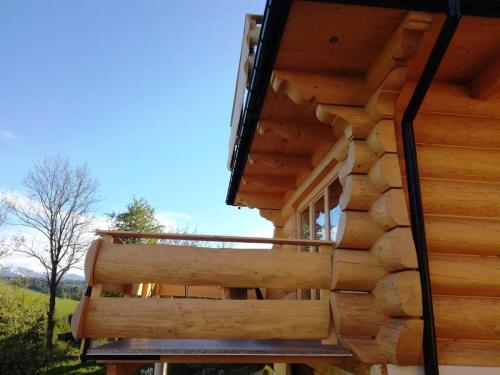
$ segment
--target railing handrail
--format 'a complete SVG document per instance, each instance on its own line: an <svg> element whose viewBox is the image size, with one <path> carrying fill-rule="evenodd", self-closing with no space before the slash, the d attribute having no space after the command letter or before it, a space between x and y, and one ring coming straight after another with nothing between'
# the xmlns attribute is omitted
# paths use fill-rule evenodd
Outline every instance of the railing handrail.
<svg viewBox="0 0 500 375"><path fill-rule="evenodd" d="M254 237L235 236L215 235L186 234L159 232L133 232L123 231L101 230L96 230L95 234L102 236L108 236L124 238L164 239L177 240L189 240L211 242L224 242L247 243L260 243L280 245L316 246L335 246L335 241L319 240L297 239L276 238Z"/></svg>

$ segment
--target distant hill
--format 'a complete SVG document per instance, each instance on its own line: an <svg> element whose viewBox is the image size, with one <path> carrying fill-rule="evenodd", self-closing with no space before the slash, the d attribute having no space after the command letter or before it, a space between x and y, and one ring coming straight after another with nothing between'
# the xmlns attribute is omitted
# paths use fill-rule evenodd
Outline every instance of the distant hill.
<svg viewBox="0 0 500 375"><path fill-rule="evenodd" d="M12 265L8 266L4 266L0 267L0 277L26 277L38 279L39 277L40 279L44 278L44 274L40 272L24 267ZM84 282L84 277L80 275L74 273L70 273L65 275L63 279L65 281Z"/></svg>
<svg viewBox="0 0 500 375"><path fill-rule="evenodd" d="M45 276L44 274L25 267L13 266L5 266L0 268L0 279L3 279L7 283L19 287L30 289L30 290L44 294L48 294L48 287ZM86 287L86 284L83 277L76 274L68 274L61 281L57 289L56 296L65 299L69 299L79 301Z"/></svg>

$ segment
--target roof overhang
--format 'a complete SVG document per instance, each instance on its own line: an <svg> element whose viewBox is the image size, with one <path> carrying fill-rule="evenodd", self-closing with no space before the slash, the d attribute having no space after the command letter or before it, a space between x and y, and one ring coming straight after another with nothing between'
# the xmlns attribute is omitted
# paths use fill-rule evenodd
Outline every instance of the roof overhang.
<svg viewBox="0 0 500 375"><path fill-rule="evenodd" d="M448 2L429 0L420 1L398 0L291 1L283 1L268 1L265 11L254 63L249 79L249 84L238 127L238 136L234 138L234 144L230 166L231 177L225 203L232 205L242 205L235 201L241 186L250 153L255 147L255 136L259 120L263 118L263 113L274 95L270 85L279 86L279 82L273 81L273 70L284 68L284 60L291 63L285 68L296 71L305 60L298 55L293 55L287 45L292 39L299 36L297 25L302 22L296 14L297 10L316 7L329 10L331 16L330 20L331 34L349 38L352 46L343 50L351 53L363 48L375 46L372 37L377 34L377 24L373 23L373 30L368 23L365 28L358 28L356 35L347 35L348 30L343 28L341 20L334 17L336 11L346 10L353 21L360 17L363 8L371 6L372 17L379 17L387 32L379 32L381 45L377 46L378 50L364 57L356 54L336 57L334 53L319 57L319 61L325 56L331 58L332 66L310 65L305 71L312 72L317 71L328 74L337 72L363 76L371 62L380 51L406 12L410 10L426 11L443 14L435 18L442 21ZM500 17L500 2L493 0L476 1L470 0L462 0L461 4L463 15L473 17ZM416 81L429 52L425 51L420 58L416 58L411 62L410 73ZM461 71L456 70L455 75L436 77L444 81L466 79ZM428 33L429 45L432 46L440 25L436 25L434 32ZM264 198L256 207L263 208L276 208ZM336 59L345 61L347 65L335 64ZM319 25L316 30L308 30L320 34ZM302 53L311 55L311 51L306 49ZM307 119L307 122L318 122L317 119ZM266 117L275 115L268 110ZM276 195L271 187L267 192ZM450 64L451 57L443 65ZM257 189L252 195L260 194ZM343 48L339 42L338 50ZM278 192L280 187L273 186ZM478 59L487 57L478 55ZM282 101L275 105L283 105ZM300 154L303 150L296 149ZM298 114L303 117L308 115ZM488 37L485 33L482 37Z"/></svg>

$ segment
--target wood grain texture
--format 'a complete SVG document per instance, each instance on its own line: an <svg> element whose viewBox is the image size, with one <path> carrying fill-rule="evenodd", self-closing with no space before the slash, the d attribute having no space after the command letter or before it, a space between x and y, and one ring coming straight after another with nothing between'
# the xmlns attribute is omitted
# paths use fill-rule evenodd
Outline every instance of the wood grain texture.
<svg viewBox="0 0 500 375"><path fill-rule="evenodd" d="M371 291L380 279L385 276L387 272L379 263L371 252L360 250L335 249L333 253L332 272L332 277L331 290L338 290L365 291Z"/></svg>
<svg viewBox="0 0 500 375"><path fill-rule="evenodd" d="M397 154L386 153L376 161L370 170L368 176L370 180L377 188L380 193L392 188L400 188L403 186L401 173L399 160Z"/></svg>
<svg viewBox="0 0 500 375"><path fill-rule="evenodd" d="M370 209L370 214L374 221L383 228L387 230L400 226L409 226L410 224L409 214L407 209L405 196L403 189L395 189L390 189L380 196L372 205Z"/></svg>
<svg viewBox="0 0 500 375"><path fill-rule="evenodd" d="M143 282L156 282L181 285L208 285L228 287L268 287L329 289L331 277L331 255L324 253L294 252L266 250L236 250L150 244L103 244L100 256L96 264L93 277L96 282L105 283L120 283L127 284Z"/></svg>
<svg viewBox="0 0 500 375"><path fill-rule="evenodd" d="M328 301L293 301L289 300L269 301L232 300L218 301L209 300L163 299L101 298L89 301L82 337L96 338L101 337L144 338L189 338L240 339L248 338L257 339L321 339L327 337L330 319Z"/></svg>
<svg viewBox="0 0 500 375"><path fill-rule="evenodd" d="M371 248L371 247L384 232L383 228L378 225L372 218L368 212L356 211L343 211L340 216L338 228L336 235L336 247L339 248L362 249L367 250Z"/></svg>
<svg viewBox="0 0 500 375"><path fill-rule="evenodd" d="M373 203L379 196L379 192L377 188L366 175L351 174L344 179L344 185L339 200L339 205L342 210L369 210Z"/></svg>
<svg viewBox="0 0 500 375"><path fill-rule="evenodd" d="M428 243L429 251L435 253L465 254L476 255L485 255L500 256L500 221L496 219L480 219L461 217L451 217L427 215L425 218L425 224Z"/></svg>
<svg viewBox="0 0 500 375"><path fill-rule="evenodd" d="M380 328L387 319L387 316L377 307L374 296L370 294L349 293L339 292L333 292L331 302L334 321L334 326L338 336L359 337L363 337L376 336Z"/></svg>

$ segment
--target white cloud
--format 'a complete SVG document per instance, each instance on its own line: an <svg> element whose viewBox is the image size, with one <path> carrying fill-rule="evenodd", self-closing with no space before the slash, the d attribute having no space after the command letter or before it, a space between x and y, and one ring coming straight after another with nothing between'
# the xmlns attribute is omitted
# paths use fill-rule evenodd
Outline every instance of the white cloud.
<svg viewBox="0 0 500 375"><path fill-rule="evenodd" d="M271 226L265 228L261 228L258 230L247 232L241 236L250 237L273 238L274 228ZM257 243L258 244L244 243L234 243L231 247L243 249L247 248L258 249L269 249L273 246L271 244Z"/></svg>
<svg viewBox="0 0 500 375"><path fill-rule="evenodd" d="M13 140L18 138L16 134L12 131L7 129L0 129L0 139L10 141L8 140Z"/></svg>
<svg viewBox="0 0 500 375"><path fill-rule="evenodd" d="M167 228L172 227L177 227L179 226L184 227L189 227L190 222L192 218L189 214L177 212L169 211L161 211L156 213L156 217L159 222Z"/></svg>

